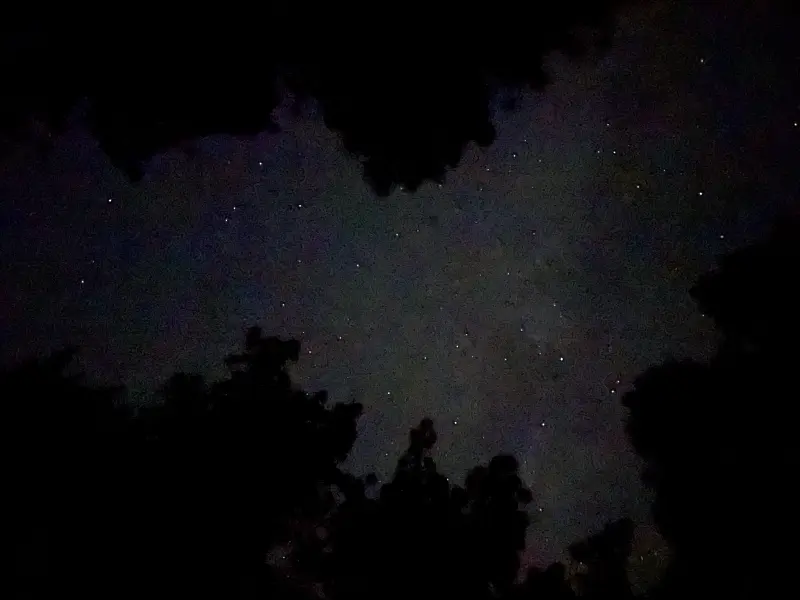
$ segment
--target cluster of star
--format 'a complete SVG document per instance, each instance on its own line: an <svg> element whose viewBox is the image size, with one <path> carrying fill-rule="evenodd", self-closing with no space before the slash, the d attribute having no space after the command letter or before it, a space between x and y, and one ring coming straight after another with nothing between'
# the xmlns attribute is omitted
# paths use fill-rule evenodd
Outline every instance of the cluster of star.
<svg viewBox="0 0 800 600"><path fill-rule="evenodd" d="M523 148L508 152L509 162L507 167L494 168L489 166L480 167L483 172L501 178L513 173L513 169L517 168L521 155L528 152L530 145L528 138L522 138ZM451 346L454 352L454 357L460 357L475 361L480 360L480 349L473 343L465 344L463 340L469 340L470 325L466 324L463 329L463 338L453 340ZM230 205L229 210L220 217L223 224L229 224L236 218L248 218L244 203L237 202ZM329 342L321 340L304 341L307 356L314 358L317 349ZM352 259L352 269L362 272L370 268L370 260L366 257ZM395 230L386 233L398 243L414 243L404 232ZM569 360L563 353L555 350L551 359L555 366L569 366ZM491 193L491 180L479 176L478 193ZM259 181L269 174L264 172L264 161L257 161L258 168L253 168L253 179ZM291 208L302 213L310 208L306 203L290 200ZM421 214L419 225L410 230L418 234L427 224L425 217ZM505 276L509 278L522 275L518 271L503 269ZM287 300L280 300L278 308L282 310L292 310L293 306L287 306ZM648 186L646 181L635 183L635 190L639 191ZM526 325L522 322L518 328L519 335L526 336ZM429 355L423 348L420 352L420 360L429 361ZM335 343L345 342L345 335L339 334L335 336ZM104 197L104 203L111 205L116 200L112 197ZM274 202L273 198L256 198L260 202ZM85 286L87 278L83 275L79 280L81 286ZM454 427L459 424L460 418L456 417L451 420ZM613 148L609 151L612 156L618 156L618 149ZM302 258L294 258L298 267L304 263ZM616 394L616 387L607 388L607 393ZM543 419L539 423L539 427L547 427L547 421ZM612 125L611 121L605 121L605 128L610 130ZM490 275L479 271L476 276L481 278ZM535 164L543 164L543 158L535 158ZM257 195L261 187L254 183L254 190ZM503 362L508 364L510 355L503 356ZM702 197L705 191L697 190L698 197ZM393 391L387 390L385 395L390 398ZM603 149L597 148L596 155L602 154ZM563 313L559 312L558 319L564 319ZM534 238L538 232L532 231L530 235ZM314 362L313 366L320 367L325 366ZM558 302L553 302L553 307L558 308ZM538 350L538 356L543 356L542 350ZM443 188L443 184L437 184L438 188Z"/></svg>
<svg viewBox="0 0 800 600"><path fill-rule="evenodd" d="M522 138L522 149L508 151L509 163L506 167L494 168L490 166L479 167L483 172L498 177L503 177L512 174L518 163L522 154L527 153L530 147L528 138ZM452 347L456 355L474 360L480 360L479 350L474 344L464 345L463 340L457 339L452 342ZM223 224L229 224L236 218L247 218L241 203L232 203L227 211L221 218ZM654 188L657 184L644 178L632 184L636 192ZM364 257L353 259L352 269L362 272L370 267L370 261ZM478 177L477 192L490 194L491 182L484 177ZM623 154L619 148L598 148L594 151L597 156L608 152L611 156L621 158ZM257 161L258 169L254 168L252 175L255 180L260 180L269 175L264 172L264 161ZM386 234L399 243L408 238L400 231L391 231ZM325 340L316 340L305 350L309 356L313 356L316 348L325 343ZM569 362L564 354L557 351L553 359L557 365L562 364L566 366ZM291 202L291 208L302 213L309 208L305 202ZM426 224L424 218L421 214L420 224L412 230L418 234ZM510 278L521 274L505 268L505 276ZM607 393L615 394L620 380L616 380L616 385L607 388ZM282 300L278 307L283 310L291 310L291 306L287 307L287 300ZM698 189L693 192L700 198L706 196L706 190ZM526 335L526 327L524 323L518 326L519 334ZM87 276L81 276L79 280L81 287L86 286ZM428 361L429 355L423 350L420 357L421 361ZM612 130L613 124L608 119L604 124L606 130ZM104 202L110 205L114 203L114 197L104 197ZM341 343L345 340L344 335L335 335L335 341ZM636 148L624 148L626 154L635 154ZM469 324L464 329L463 338L469 338ZM257 198L259 202L275 201L273 198ZM302 258L294 258L298 267L304 263ZM535 164L543 164L543 158L535 158ZM258 197L259 185L254 183L254 191ZM460 418L453 418L452 425L458 425ZM503 356L503 362L508 364L510 356ZM548 423L543 419L538 425L545 427ZM476 277L485 277L484 272L478 272ZM718 236L722 241L726 236L721 232ZM704 65L708 62L701 57L700 64ZM660 174L667 175L668 171L665 167ZM530 236L535 237L538 232L532 231ZM559 312L558 318L564 319L564 315ZM553 301L553 307L557 307L558 303ZM391 396L392 391L387 391L387 396ZM538 356L544 355L539 349ZM436 186L442 190L441 183Z"/></svg>

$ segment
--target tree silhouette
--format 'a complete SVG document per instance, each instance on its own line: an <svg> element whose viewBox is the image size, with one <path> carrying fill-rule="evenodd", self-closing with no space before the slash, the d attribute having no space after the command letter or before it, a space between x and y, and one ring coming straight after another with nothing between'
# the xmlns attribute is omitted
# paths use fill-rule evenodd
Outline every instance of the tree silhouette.
<svg viewBox="0 0 800 600"><path fill-rule="evenodd" d="M577 596L567 580L565 566L560 563L555 563L544 570L534 567L529 568L524 582L511 593L510 597L516 600L574 600Z"/></svg>
<svg viewBox="0 0 800 600"><path fill-rule="evenodd" d="M301 104L310 97L317 101L327 126L341 135L344 147L363 162L365 176L377 194L387 195L396 184L414 190L426 180L441 180L447 168L457 164L468 141L488 146L494 138L489 105L498 87L518 91L527 85L540 90L549 79L542 66L546 55L557 50L575 58L607 47L612 36L614 11L633 0L564 0L526 5L524 15L503 5L444 3L435 14L421 3L369 8L362 4L339 3L325 7L285 1L266 3L259 18L216 11L210 19L196 13L192 29L158 24L131 14L119 25L41 28L3 37L3 71L5 76L1 130L18 135L37 130L40 141L47 142L77 104L84 106L86 121L112 162L136 181L143 175L145 162L155 154L198 137L219 133L246 135L277 129L271 114L287 92Z"/></svg>
<svg viewBox="0 0 800 600"><path fill-rule="evenodd" d="M114 405L120 390L112 388L98 389L86 386L81 375L64 373L76 353L74 348L68 348L42 360L32 360L0 375L0 395L3 412L3 437L8 446L3 479L5 494L5 540L17 565L16 579L5 579L9 591L24 590L33 597L45 597L60 589L69 589L102 564L92 560L91 548L102 545L107 539L106 532L100 524L111 520L117 509L120 467L124 454L132 449L126 430L127 411ZM41 573L47 573L53 587L49 588Z"/></svg>
<svg viewBox="0 0 800 600"><path fill-rule="evenodd" d="M119 401L120 388L88 388L80 376L67 373L76 350L68 349L2 374L0 386L13 459L4 481L11 495L6 539L19 563L13 585L35 598L74 593L90 598L319 598L354 600L365 598L559 599L575 597L561 564L541 572L532 568L522 584L516 582L529 521L526 509L533 497L520 478L516 458L503 454L469 471L463 486L453 485L439 472L431 455L438 437L430 418L410 430L408 448L399 458L393 478L380 487L373 473L359 478L340 469L355 440L360 403L339 403L328 407L326 393L308 394L292 386L285 366L299 358L299 342L264 336L258 327L248 330L243 353L229 356L230 377L208 386L200 376L177 373L159 390L162 402L132 410ZM571 551L590 568L584 589L590 597L605 598L628 591L623 564L630 550L630 522L614 524Z"/></svg>
<svg viewBox="0 0 800 600"><path fill-rule="evenodd" d="M580 579L579 585L582 597L589 598L622 600L633 597L627 575L627 562L632 551L633 525L631 519L621 519L606 526L602 532L591 536L587 540L571 545L569 549L572 558L587 566L587 571Z"/></svg>
<svg viewBox="0 0 800 600"><path fill-rule="evenodd" d="M565 566L556 563L544 571L531 568L522 584L516 582L529 519L524 509L532 502L532 493L520 480L516 458L499 454L486 465L478 465L468 473L464 486L453 485L438 471L431 455L437 437L432 420L427 418L409 432L409 447L399 460L392 480L384 484L375 498L365 492L376 483L374 478L345 477L339 487L345 497L311 538L305 540L294 549L295 574L320 583L326 598L339 599L384 598L461 599L557 600L577 597L567 581ZM588 598L623 598L631 596L625 569L630 550L633 526L628 519L609 525L605 531L576 546L574 552L590 564L589 577L583 586Z"/></svg>
<svg viewBox="0 0 800 600"><path fill-rule="evenodd" d="M268 548L290 532L292 519L327 512L328 497L319 490L338 478L338 463L345 458L355 438L355 423L362 406L351 403L325 407L325 394L308 395L291 387L285 369L287 361L298 359L298 342L262 337L255 327L248 334L245 353L228 359L239 368L230 378L207 388L200 378L178 374L163 388L164 404L140 410L137 416L114 410L109 391L88 389L63 373L73 351L58 353L48 360L28 364L3 376L2 394L16 461L6 480L15 492L15 548L22 548L37 528L45 532L49 594L80 590L82 596L123 598L193 596L217 598L254 593L270 581L263 561Z"/></svg>
<svg viewBox="0 0 800 600"><path fill-rule="evenodd" d="M671 360L644 373L622 400L629 411L627 430L635 449L646 461L644 480L655 489L654 518L675 555L660 593L666 596L684 594L689 590L734 598L769 597L769 585L778 585L769 572L791 565L790 541L799 532L792 475L800 465L800 449L794 430L797 398L796 379L799 290L795 280L800 262L800 222L794 218L781 221L767 241L739 250L722 259L719 269L702 277L691 292L704 313L712 317L723 338L718 352L709 363Z"/></svg>
<svg viewBox="0 0 800 600"><path fill-rule="evenodd" d="M297 557L298 567L309 566L322 577L326 597L348 599L380 597L393 598L417 597L422 598L488 598L505 595L511 590L519 567L519 553L524 547L528 517L520 508L531 501L531 493L522 483L517 473L517 461L511 456L496 456L488 466L475 467L468 475L465 487L451 486L446 477L438 472L430 453L437 439L431 419L423 419L418 427L411 429L408 449L400 458L393 479L382 486L377 498L367 498L366 486L375 482L351 478L340 486L346 498L326 522L326 535L301 548Z"/></svg>

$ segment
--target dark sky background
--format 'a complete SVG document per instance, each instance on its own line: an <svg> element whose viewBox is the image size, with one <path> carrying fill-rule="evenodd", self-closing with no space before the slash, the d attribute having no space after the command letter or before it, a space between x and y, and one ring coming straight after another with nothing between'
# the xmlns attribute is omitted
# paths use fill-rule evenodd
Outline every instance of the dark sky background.
<svg viewBox="0 0 800 600"><path fill-rule="evenodd" d="M413 425L426 414L434 418L440 435L436 457L442 470L461 483L467 469L503 450L517 454L536 501L527 559L541 563L561 556L566 546L614 518L629 515L640 525L636 552L651 562L658 543L648 522L649 498L640 488L638 462L625 440L619 396L638 372L670 355L701 357L714 345L712 327L695 309L686 290L699 274L713 267L715 256L763 236L777 211L797 198L796 156L800 115L796 95L797 55L788 54L768 2L703 3L703 8L657 1L623 15L612 52L600 61L575 66L556 56L551 62L556 82L542 94L529 93L513 113L497 112L498 141L486 151L471 147L443 187L430 183L417 192L377 199L362 180L358 162L346 155L313 110L299 119L279 110L283 133L243 140L221 137L202 140L193 159L176 151L155 159L144 182L133 187L115 170L87 132L76 124L45 158L24 147L0 166L1 327L3 363L70 343L81 345L84 368L99 380L128 383L132 399L142 401L176 369L222 376L224 355L241 347L245 328L257 322L269 333L302 340L304 354L293 372L306 389L328 388L334 401L356 398L367 406L350 466L389 475Z"/></svg>

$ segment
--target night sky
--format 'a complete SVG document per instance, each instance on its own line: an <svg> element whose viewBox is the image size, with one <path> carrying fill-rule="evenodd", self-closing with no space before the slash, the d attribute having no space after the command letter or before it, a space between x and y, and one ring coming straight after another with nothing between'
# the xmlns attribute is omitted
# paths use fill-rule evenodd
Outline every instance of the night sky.
<svg viewBox="0 0 800 600"><path fill-rule="evenodd" d="M536 498L527 559L544 562L559 557L568 544L626 514L641 524L637 553L652 561L646 550L657 546L647 519L650 499L639 484L639 465L624 436L620 396L637 373L668 356L705 357L715 340L710 323L697 312L686 290L722 253L762 237L779 208L798 199L795 166L800 114L795 94L797 58L787 56L767 2L706 3L703 9L657 1L624 15L610 55L579 66L553 57L554 84L541 93L529 93L513 112L496 112L497 142L485 151L472 146L445 183L379 200L368 190L356 160L346 154L312 109L298 119L282 108L276 116L285 131L248 140L220 137L201 140L192 159L177 151L155 158L144 181L135 187L113 168L86 130L74 125L46 157L24 147L0 166L1 332L3 363L72 343L82 346L82 366L100 381L127 383L132 400L143 401L176 369L221 377L225 354L240 349L246 327L260 323L266 333L301 339L304 354L294 370L298 383L309 390L328 389L333 401L358 400L367 407L350 464L355 471L390 475L412 425L431 415L440 434L435 455L441 470L460 483L467 469L503 450L517 454Z"/></svg>

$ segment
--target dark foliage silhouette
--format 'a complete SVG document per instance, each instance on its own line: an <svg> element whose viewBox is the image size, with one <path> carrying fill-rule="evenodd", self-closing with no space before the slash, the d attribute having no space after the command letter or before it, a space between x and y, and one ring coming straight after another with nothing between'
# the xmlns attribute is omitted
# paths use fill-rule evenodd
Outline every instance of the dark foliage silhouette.
<svg viewBox="0 0 800 600"><path fill-rule="evenodd" d="M511 593L510 598L524 600L544 599L551 600L573 600L577 597L575 592L567 580L566 570L563 564L556 563L543 570L532 566L528 571L524 582Z"/></svg>
<svg viewBox="0 0 800 600"><path fill-rule="evenodd" d="M297 359L298 343L262 337L256 327L248 333L245 353L228 359L237 369L230 378L207 388L199 377L176 374L163 389L164 404L141 409L136 417L113 406L110 390L93 391L63 373L72 352L62 353L3 375L2 394L15 465L6 480L18 501L14 503L15 548L38 545L33 538L39 531L38 558L19 556L47 573L43 586L33 597L50 597L75 592L84 597L250 597L270 581L263 562L268 547L289 534L293 518L312 518L328 511L328 497L319 490L337 479L339 462L345 458L356 436L355 422L362 408L354 403L325 407L325 394L308 395L291 387L285 368L287 361Z"/></svg>
<svg viewBox="0 0 800 600"><path fill-rule="evenodd" d="M779 223L770 239L725 256L717 270L702 277L691 292L705 314L712 317L723 338L718 352L709 363L673 360L651 369L636 380L635 389L622 399L629 411L628 432L635 449L646 460L645 481L655 488L654 518L674 553L669 575L658 592L665 596L704 592L718 597L751 598L769 597L782 586L769 574L788 567L796 554L790 549L798 530L795 486L791 476L800 468L800 449L795 432L798 394L795 374L798 357L797 341L800 289L796 280L800 262L800 220L788 219Z"/></svg>
<svg viewBox="0 0 800 600"><path fill-rule="evenodd" d="M562 564L530 571L523 583L516 582L529 521L525 508L532 502L532 492L523 485L514 456L500 455L468 472L464 486L453 485L437 470L432 454L437 436L430 418L410 430L409 443L391 480L380 487L373 473L359 478L338 468L354 444L360 403L327 405L326 393L308 394L293 387L285 366L299 358L299 342L264 336L257 326L247 332L244 352L226 358L231 377L209 386L200 376L177 373L159 390L162 402L133 411L120 401L121 388L93 389L68 372L75 350L69 349L2 374L0 389L12 459L4 480L11 497L5 538L18 561L12 586L28 599L77 594L86 598L318 598L355 600L375 597L553 599L575 597ZM625 597L629 590L623 566L630 551L631 524L623 520L570 549L588 567L584 593L593 598ZM284 560L270 560L277 550Z"/></svg>
<svg viewBox="0 0 800 600"><path fill-rule="evenodd" d="M3 436L8 445L3 481L6 497L5 538L15 550L19 578L17 589L25 590L33 597L49 596L41 576L44 571L63 589L68 589L87 574L86 555L80 549L104 545L106 538L103 528L86 526L91 522L110 522L119 508L120 473L118 468L133 447L126 424L129 414L114 405L118 389L92 389L83 384L80 376L64 373L76 351L71 348L54 354L45 360L28 362L12 372L3 373L0 386L3 410ZM91 569L103 567L102 563L93 563Z"/></svg>
<svg viewBox="0 0 800 600"><path fill-rule="evenodd" d="M484 146L494 141L489 104L497 88L507 89L511 97L527 85L540 90L548 81L542 59L554 50L576 58L610 45L615 10L634 0L563 0L559 2L530 2L514 10L502 4L443 3L434 12L421 3L374 7L349 2L326 6L281 1L266 3L257 16L218 13L211 15L194 14L191 28L172 24L154 25L151 19L129 15L123 23L86 27L45 27L3 36L3 131L13 135L33 133L44 143L63 125L72 106L83 105L89 126L112 161L135 181L142 177L146 161L156 153L198 137L218 133L249 135L276 128L271 113L288 91L301 105L310 97L318 102L327 126L339 133L346 149L364 162L364 175L377 193L385 196L395 184L413 190L426 180L441 180L447 168L457 164L469 140Z"/></svg>
<svg viewBox="0 0 800 600"><path fill-rule="evenodd" d="M323 575L326 598L440 598L444 597L487 598L505 595L511 590L519 568L519 552L524 549L528 518L522 508L531 501L531 493L522 483L517 473L517 462L512 456L496 456L488 466L475 467L468 475L465 487L451 486L446 477L438 472L430 453L437 439L432 420L424 419L410 434L409 447L398 463L393 479L382 486L377 498L367 498L363 482L354 479L343 486L346 499L329 519L324 540L304 548L299 556Z"/></svg>
<svg viewBox="0 0 800 600"><path fill-rule="evenodd" d="M627 575L627 563L632 550L633 524L629 519L621 519L606 526L603 531L590 537L584 541L571 545L569 549L572 558L587 566L586 572L579 578L579 592L581 597L625 600L633 597Z"/></svg>

